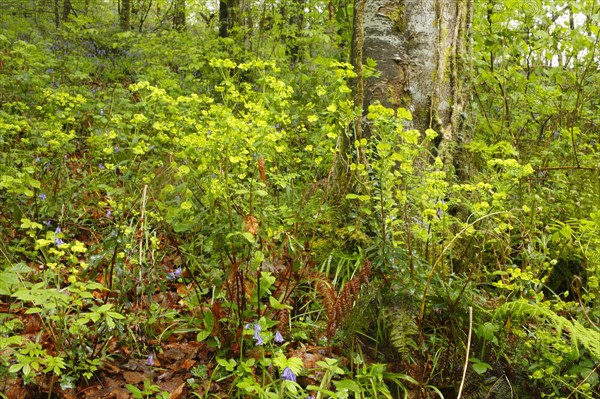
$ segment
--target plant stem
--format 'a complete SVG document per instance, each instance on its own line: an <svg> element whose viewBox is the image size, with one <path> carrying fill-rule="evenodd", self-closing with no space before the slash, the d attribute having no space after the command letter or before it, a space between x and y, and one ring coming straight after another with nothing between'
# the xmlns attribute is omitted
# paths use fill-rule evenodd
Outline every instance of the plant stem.
<svg viewBox="0 0 600 399"><path fill-rule="evenodd" d="M463 373L461 383L458 394L457 399L460 399L463 391L464 385L466 379L466 375L469 362L469 358L471 342L472 334L473 311L472 305L469 308L469 326L468 337L467 348L463 370Z"/></svg>

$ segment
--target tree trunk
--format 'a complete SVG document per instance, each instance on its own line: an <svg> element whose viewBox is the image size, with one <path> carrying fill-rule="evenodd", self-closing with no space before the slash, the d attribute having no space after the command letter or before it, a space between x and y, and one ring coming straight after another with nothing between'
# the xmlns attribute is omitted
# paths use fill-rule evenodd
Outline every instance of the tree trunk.
<svg viewBox="0 0 600 399"><path fill-rule="evenodd" d="M364 30L363 63L368 57L376 61L381 75L366 80L362 105L364 110L377 101L388 107L409 109L414 116L408 127L424 131L430 128L438 133L437 149L446 163L452 161L449 145L457 139L465 100L464 93L466 70L463 60L470 48L468 44L472 7L472 0L364 0L364 27L355 25L355 29Z"/></svg>
<svg viewBox="0 0 600 399"><path fill-rule="evenodd" d="M219 0L219 36L223 38L228 37L231 33L231 29L237 26L239 15L238 17L240 6L240 0Z"/></svg>
<svg viewBox="0 0 600 399"><path fill-rule="evenodd" d="M59 0L54 0L54 5L53 9L54 13L54 17L55 27L58 28L60 27L60 17L59 4Z"/></svg>
<svg viewBox="0 0 600 399"><path fill-rule="evenodd" d="M284 30L284 37L286 48L286 54L290 59L293 66L301 60L299 40L303 30L305 0L292 0L288 3L283 3L282 8L284 19L287 19L288 25ZM288 18L284 15L286 14L285 10L287 7L287 14L289 14Z"/></svg>
<svg viewBox="0 0 600 399"><path fill-rule="evenodd" d="M121 5L119 17L120 26L121 30L126 31L130 29L131 23L131 0L121 0Z"/></svg>
<svg viewBox="0 0 600 399"><path fill-rule="evenodd" d="M173 24L174 29L179 30L185 30L186 24L186 15L185 0L176 0L174 5Z"/></svg>
<svg viewBox="0 0 600 399"><path fill-rule="evenodd" d="M62 21L67 21L71 13L72 7L71 9L71 4L69 0L63 0L63 10Z"/></svg>

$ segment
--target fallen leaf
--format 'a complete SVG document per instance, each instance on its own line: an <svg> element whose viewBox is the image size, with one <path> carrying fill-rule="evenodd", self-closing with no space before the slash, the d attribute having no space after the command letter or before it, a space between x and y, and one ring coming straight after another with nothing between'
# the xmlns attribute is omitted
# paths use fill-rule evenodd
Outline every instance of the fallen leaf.
<svg viewBox="0 0 600 399"><path fill-rule="evenodd" d="M190 359L186 359L182 362L181 367L182 368L188 370L195 366L197 362L194 360Z"/></svg>
<svg viewBox="0 0 600 399"><path fill-rule="evenodd" d="M123 377L127 383L134 385L135 385L141 382L147 378L145 374L141 372L140 372L127 371L123 372Z"/></svg>
<svg viewBox="0 0 600 399"><path fill-rule="evenodd" d="M170 394L169 399L178 399L183 393L185 387L185 383L182 383Z"/></svg>

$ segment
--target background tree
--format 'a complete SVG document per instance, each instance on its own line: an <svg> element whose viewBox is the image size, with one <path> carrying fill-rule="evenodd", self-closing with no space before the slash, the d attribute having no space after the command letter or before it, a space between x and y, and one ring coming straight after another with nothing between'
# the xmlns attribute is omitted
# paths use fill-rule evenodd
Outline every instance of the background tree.
<svg viewBox="0 0 600 399"><path fill-rule="evenodd" d="M223 38L227 37L231 34L231 30L238 25L237 23L240 6L240 0L219 0L219 36Z"/></svg>
<svg viewBox="0 0 600 399"><path fill-rule="evenodd" d="M132 5L131 0L120 0L119 19L119 25L121 30L125 31L130 29L131 21L131 17Z"/></svg>
<svg viewBox="0 0 600 399"><path fill-rule="evenodd" d="M376 102L391 108L403 107L410 110L413 116L410 126L422 132L430 128L439 133L438 146L449 162L451 158L446 144L455 140L460 129L461 116L465 107L465 83L466 71L464 60L468 56L469 46L468 38L471 24L472 3L467 0L364 0L364 18L356 19L354 38L364 36L362 54L361 61L376 60L379 76L368 78L365 83L364 95L356 100L362 104L364 110ZM362 7L360 0L356 3Z"/></svg>
<svg viewBox="0 0 600 399"><path fill-rule="evenodd" d="M182 30L185 29L186 23L186 4L185 0L175 0L174 4L173 19L173 27L178 30Z"/></svg>

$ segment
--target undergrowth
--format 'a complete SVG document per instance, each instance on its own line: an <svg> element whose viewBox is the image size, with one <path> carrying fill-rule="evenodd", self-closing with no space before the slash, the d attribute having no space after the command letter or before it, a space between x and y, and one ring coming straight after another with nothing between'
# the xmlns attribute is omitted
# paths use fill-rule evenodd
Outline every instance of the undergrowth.
<svg viewBox="0 0 600 399"><path fill-rule="evenodd" d="M275 49L270 57L235 46L230 41L192 32L118 33L90 26L90 21L76 18L50 37L0 35L0 165L0 255L0 368L2 384L34 384L49 392L63 392L90 384L111 366L135 362L156 368L168 345L191 341L203 348L185 382L186 391L197 397L323 398L370 397L455 397L460 383L469 333L472 339L464 397L596 397L599 387L600 335L600 214L597 210L598 171L554 168L548 163L568 145L560 136L538 153L507 136L487 141L484 128L464 149L474 170L460 182L434 154L437 132L405 130L411 112L374 105L367 112L370 137L354 140L354 123L359 113L350 98L353 67L318 50L293 66ZM126 386L133 397L169 397L150 379ZM578 162L597 166L595 143L577 147ZM575 132L576 126L561 126L561 132ZM469 307L475 310L473 324L468 323Z"/></svg>

